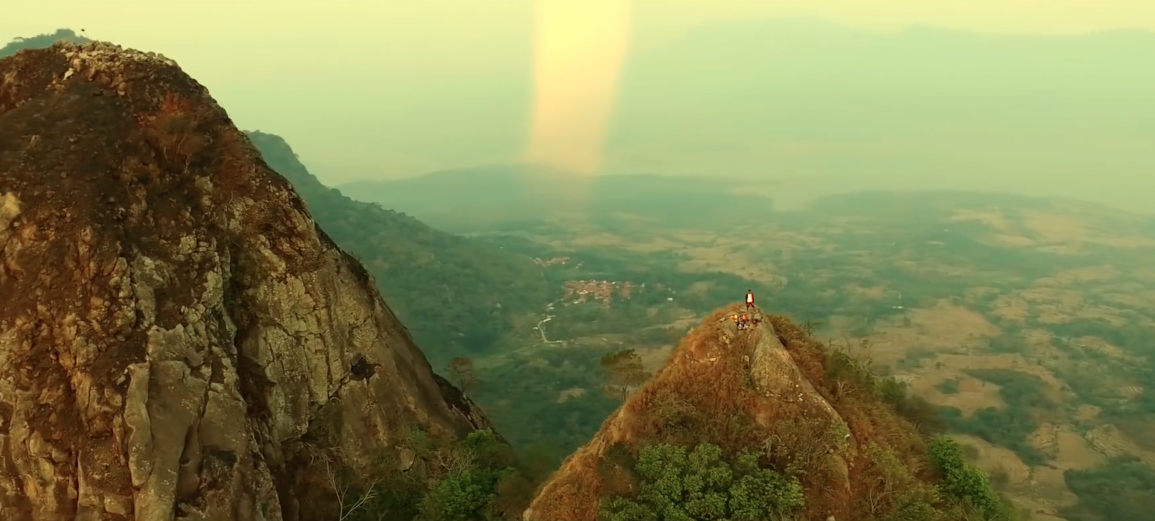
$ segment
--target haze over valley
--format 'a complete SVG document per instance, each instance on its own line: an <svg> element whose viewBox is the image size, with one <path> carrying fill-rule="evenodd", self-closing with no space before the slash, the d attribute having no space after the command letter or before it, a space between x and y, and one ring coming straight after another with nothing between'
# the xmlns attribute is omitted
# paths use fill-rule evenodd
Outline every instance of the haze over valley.
<svg viewBox="0 0 1155 521"><path fill-rule="evenodd" d="M1155 104L1155 10L1132 3L918 4L880 0L870 10L841 0L767 5L734 0L540 1L360 5L244 2L193 8L128 1L101 9L71 1L18 6L0 29L0 124L0 519L356 521L915 521L1155 521Z"/></svg>
<svg viewBox="0 0 1155 521"><path fill-rule="evenodd" d="M284 135L328 185L412 177L437 171L542 161L576 173L688 175L707 177L777 196L779 208L795 207L818 196L861 190L962 189L1078 198L1141 212L1150 211L1155 123L1148 93L1155 88L1155 74L1146 65L1155 49L1155 17L1143 4L1058 2L1010 8L991 1L937 4L916 9L898 0L878 0L868 9L842 1L783 3L636 0L630 7L566 8L564 2L544 2L537 12L531 0L477 3L443 0L437 5L285 4L272 23L243 26L240 21L264 15L260 2L241 2L212 15L178 7L138 6L140 15L164 21L160 31L141 26L115 9L102 10L71 1L69 9L27 4L0 26L0 38L32 35L56 25L172 56L215 93L241 127ZM172 21L202 19L217 24L211 35L196 24Z"/></svg>

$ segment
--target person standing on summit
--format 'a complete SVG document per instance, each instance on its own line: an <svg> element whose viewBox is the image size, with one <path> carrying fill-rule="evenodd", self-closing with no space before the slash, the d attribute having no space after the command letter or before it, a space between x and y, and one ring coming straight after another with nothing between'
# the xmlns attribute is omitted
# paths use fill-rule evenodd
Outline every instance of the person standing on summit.
<svg viewBox="0 0 1155 521"><path fill-rule="evenodd" d="M754 299L754 295L752 290L748 289L746 296L746 307L748 311L752 311L755 306Z"/></svg>

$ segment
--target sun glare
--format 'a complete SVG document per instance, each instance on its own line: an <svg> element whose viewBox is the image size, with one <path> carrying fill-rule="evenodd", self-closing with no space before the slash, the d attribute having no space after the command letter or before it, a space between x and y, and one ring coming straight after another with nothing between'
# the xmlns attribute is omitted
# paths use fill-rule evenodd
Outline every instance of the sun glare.
<svg viewBox="0 0 1155 521"><path fill-rule="evenodd" d="M527 156L529 162L549 165L584 175L596 175L599 171L620 75L628 48L630 24L630 0L539 0L535 3L534 92Z"/></svg>

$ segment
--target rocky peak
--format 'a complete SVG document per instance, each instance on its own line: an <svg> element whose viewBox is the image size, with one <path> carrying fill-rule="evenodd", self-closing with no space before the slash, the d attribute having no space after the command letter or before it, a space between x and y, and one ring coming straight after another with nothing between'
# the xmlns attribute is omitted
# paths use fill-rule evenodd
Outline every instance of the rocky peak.
<svg viewBox="0 0 1155 521"><path fill-rule="evenodd" d="M0 519L164 520L169 519L303 520L324 518L333 509L321 460L361 470L382 453L397 453L408 429L419 428L448 440L488 424L470 402L432 371L426 359L378 293L369 274L319 229L288 182L268 168L208 92L166 57L94 42L25 51L0 61L0 361Z"/></svg>
<svg viewBox="0 0 1155 521"><path fill-rule="evenodd" d="M829 376L843 370L839 364L849 359L835 356L788 319L770 315L750 329L740 331L729 318L740 310L738 306L717 311L686 336L661 371L626 400L589 443L575 452L543 486L524 515L525 521L594 521L609 497L654 497L656 488L645 489L634 469L643 448L669 444L690 450L705 443L720 447L727 459L754 453L763 467L796 477L805 499L796 519L865 519L862 508L881 472L894 472L887 486L899 483L926 467L916 464L905 470L907 457L917 460L925 453L920 436L913 426L861 385ZM878 454L902 454L901 463L883 469ZM633 507L622 519L642 515ZM680 518L666 511L659 519ZM678 509L688 505L674 499ZM851 395L852 386L863 392Z"/></svg>

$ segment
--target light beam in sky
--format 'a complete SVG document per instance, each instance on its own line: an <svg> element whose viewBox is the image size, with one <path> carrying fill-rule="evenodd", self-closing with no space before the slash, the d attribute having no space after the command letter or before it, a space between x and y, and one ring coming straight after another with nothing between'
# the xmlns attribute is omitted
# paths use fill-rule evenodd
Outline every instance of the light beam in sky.
<svg viewBox="0 0 1155 521"><path fill-rule="evenodd" d="M536 0L535 5L534 65L534 94L526 160L532 163L546 164L585 175L595 175L599 172L622 67L628 50L630 27L630 0Z"/></svg>

